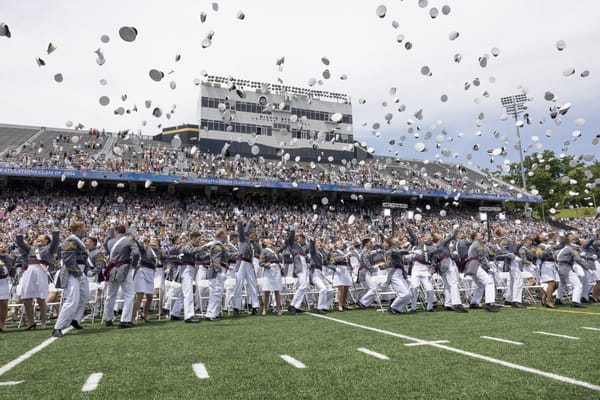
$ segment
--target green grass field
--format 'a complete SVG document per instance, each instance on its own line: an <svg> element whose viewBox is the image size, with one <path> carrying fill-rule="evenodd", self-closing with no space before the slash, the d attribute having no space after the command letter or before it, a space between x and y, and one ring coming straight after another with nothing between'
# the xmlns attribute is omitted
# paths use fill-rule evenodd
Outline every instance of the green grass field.
<svg viewBox="0 0 600 400"><path fill-rule="evenodd" d="M0 377L0 382L25 381L15 386L0 386L0 399L65 399L70 398L109 399L172 399L191 398L214 399L480 399L600 399L599 391L501 365L460 353L469 352L600 386L600 374L598 366L600 331L586 330L581 327L600 328L600 304L592 304L580 314L565 306L557 312L534 308L521 310L505 308L495 315L478 309L465 314L444 311L394 316L371 310L328 313L328 319L309 314L259 317L243 316L236 319L227 316L221 321L196 324L155 320L133 329L124 330L85 323L82 331L71 331ZM28 332L11 332L0 336L0 367L46 340L51 330ZM96 391L82 392L81 388L91 373L104 373ZM198 379L191 366L197 363L205 364L209 379ZM285 353L305 364L306 368L298 369L281 359ZM479 336L489 336L524 343L520 346L483 339ZM365 348L389 357L386 361L360 352L357 348ZM577 337L572 339L541 335L535 330ZM418 341L448 340L448 343L428 345ZM392 336L386 332L412 337L416 340ZM339 321L345 321L362 326L345 325Z"/></svg>

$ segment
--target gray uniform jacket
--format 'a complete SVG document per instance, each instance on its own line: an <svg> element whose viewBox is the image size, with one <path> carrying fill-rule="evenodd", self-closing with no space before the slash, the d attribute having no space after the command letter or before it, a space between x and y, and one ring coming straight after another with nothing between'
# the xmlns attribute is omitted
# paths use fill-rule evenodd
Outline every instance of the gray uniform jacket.
<svg viewBox="0 0 600 400"><path fill-rule="evenodd" d="M293 258L294 269L294 273L297 274L301 272L306 265L306 248L302 246L295 242L295 230L290 230L287 241L287 246Z"/></svg>
<svg viewBox="0 0 600 400"><path fill-rule="evenodd" d="M563 248L557 251L556 256L556 261L558 266L561 267L570 266L568 267L573 268L574 263L577 263L583 266L586 262L579 254L579 252L575 249L573 245L569 244L565 244Z"/></svg>
<svg viewBox="0 0 600 400"><path fill-rule="evenodd" d="M30 263L38 262L47 267L50 267L54 256L57 252L59 248L60 235L59 231L53 231L49 245L34 248L24 242L22 234L17 234L15 242L19 249L23 259L24 265L23 264L24 270Z"/></svg>
<svg viewBox="0 0 600 400"><path fill-rule="evenodd" d="M68 280L68 275L72 275L76 277L82 276L86 267L88 254L87 250L81 239L72 235L67 237L62 245L61 253L63 264L59 276L58 282L56 282L56 287L60 288L64 288Z"/></svg>
<svg viewBox="0 0 600 400"><path fill-rule="evenodd" d="M139 249L135 240L127 235L122 235L114 236L114 230L111 229L105 243L105 247L108 254L108 262L105 271L105 280L109 282L114 281L123 282L126 278L129 271L130 267L136 268L140 257Z"/></svg>
<svg viewBox="0 0 600 400"><path fill-rule="evenodd" d="M479 267L482 267L486 272L489 270L488 261L488 248L480 242L474 241L469 248L465 271L465 275L470 275L472 276L476 274Z"/></svg>

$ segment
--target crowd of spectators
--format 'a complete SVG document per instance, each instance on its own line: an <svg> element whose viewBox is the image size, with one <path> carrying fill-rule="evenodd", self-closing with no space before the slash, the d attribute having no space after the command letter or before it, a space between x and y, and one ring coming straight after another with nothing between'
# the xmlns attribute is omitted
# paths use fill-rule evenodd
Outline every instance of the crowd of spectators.
<svg viewBox="0 0 600 400"><path fill-rule="evenodd" d="M351 159L343 160L319 159L315 161L303 160L285 154L279 159L266 159L260 156L247 156L205 153L194 147L173 148L167 144L142 140L137 137L103 133L93 130L87 135L83 134L78 136L58 134L45 147L42 140L37 145L35 141L22 148L5 152L0 159L0 166L31 168L50 168L142 173L287 182L323 184L353 185L368 188L392 188L398 190L442 191L448 193L464 192L475 193L516 194L516 189L504 185L478 184L475 176L484 181L484 175L474 171L470 180L463 168L457 172L450 166L435 170L445 169L445 173L427 171L432 165L404 162L399 163L395 160L378 158L363 160ZM105 149L111 138L116 138L110 145L111 149Z"/></svg>
<svg viewBox="0 0 600 400"><path fill-rule="evenodd" d="M242 194L236 192L218 193L208 198L203 194L154 191L151 196L110 188L79 190L46 190L35 187L17 187L5 189L0 196L0 216L3 222L0 232L0 241L12 242L17 231L31 235L50 232L55 226L60 228L63 233L73 221L82 220L88 226L90 234L102 240L110 225L127 222L133 231L142 236L158 236L166 243L172 236L196 230L206 233L207 238L218 229L223 227L230 231L235 231L237 217L242 216L253 219L260 235L280 235L293 224L313 236L328 239L339 236L348 241L355 241L367 237L378 237L399 232L402 224L409 223L424 231L451 232L453 224L459 224L466 232L477 228L486 232L486 222L481 222L477 207L466 204L451 203L444 207L426 204L416 205L407 212L395 212L393 226L390 216L385 216L380 202L370 202L360 196L354 196L350 199L337 198L323 193L315 193L313 197L302 199L272 196L264 193ZM554 226L531 219L519 220L519 215L506 212L500 215L490 215L491 228L504 227L517 236L525 236L558 229ZM568 221L569 225L583 232L590 232L600 228L600 219L591 217Z"/></svg>

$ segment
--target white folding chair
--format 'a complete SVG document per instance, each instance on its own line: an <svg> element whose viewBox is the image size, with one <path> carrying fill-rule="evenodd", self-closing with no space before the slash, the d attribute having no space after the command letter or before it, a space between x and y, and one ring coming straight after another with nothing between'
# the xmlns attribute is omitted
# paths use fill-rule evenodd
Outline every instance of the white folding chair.
<svg viewBox="0 0 600 400"><path fill-rule="evenodd" d="M198 284L196 288L198 292L197 298L198 298L201 315L205 315L205 311L208 305L209 297L209 279L202 279L197 281ZM206 300L206 307L203 305ZM203 293L207 293L204 296Z"/></svg>
<svg viewBox="0 0 600 400"><path fill-rule="evenodd" d="M545 289L541 284L537 283L534 276L531 272L527 271L522 271L521 275L523 280L523 293L525 298L529 301L533 303L541 303L541 296Z"/></svg>
<svg viewBox="0 0 600 400"><path fill-rule="evenodd" d="M376 274L372 278L376 285L376 289L375 300L379 307L380 311L385 312L384 308L382 304L382 296L390 295L394 297L396 296L396 292L391 288L391 285L387 285L387 275Z"/></svg>

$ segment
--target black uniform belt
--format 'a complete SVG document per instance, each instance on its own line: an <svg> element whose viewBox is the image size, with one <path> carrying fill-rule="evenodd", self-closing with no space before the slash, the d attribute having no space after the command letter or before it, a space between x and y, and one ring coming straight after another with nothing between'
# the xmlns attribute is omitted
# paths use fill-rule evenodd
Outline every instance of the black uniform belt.
<svg viewBox="0 0 600 400"><path fill-rule="evenodd" d="M147 268L154 269L156 268L156 265L153 264L144 260L140 260L140 265Z"/></svg>
<svg viewBox="0 0 600 400"><path fill-rule="evenodd" d="M33 265L37 264L46 266L50 266L50 263L44 260L33 259L29 259L28 262L29 265Z"/></svg>

